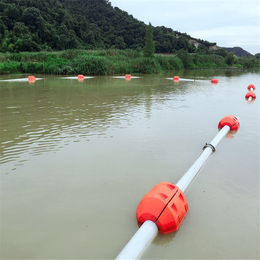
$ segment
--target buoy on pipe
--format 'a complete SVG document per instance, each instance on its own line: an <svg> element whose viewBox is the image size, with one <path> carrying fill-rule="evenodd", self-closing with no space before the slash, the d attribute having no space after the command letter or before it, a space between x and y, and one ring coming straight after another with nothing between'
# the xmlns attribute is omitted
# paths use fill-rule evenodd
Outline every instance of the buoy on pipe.
<svg viewBox="0 0 260 260"><path fill-rule="evenodd" d="M175 81L179 81L179 76L174 76L173 79Z"/></svg>
<svg viewBox="0 0 260 260"><path fill-rule="evenodd" d="M28 82L31 83L35 83L36 79L35 76L28 76L27 79L28 77Z"/></svg>
<svg viewBox="0 0 260 260"><path fill-rule="evenodd" d="M248 85L247 89L250 91L254 91L255 90L255 86L253 84L249 84L251 85Z"/></svg>
<svg viewBox="0 0 260 260"><path fill-rule="evenodd" d="M213 78L211 81L211 83L216 84L218 83L218 79Z"/></svg>
<svg viewBox="0 0 260 260"><path fill-rule="evenodd" d="M160 231L163 235L178 229L188 210L188 205L184 193L192 182L207 159L216 149L215 148L224 136L233 128L238 129L240 125L237 117L229 115L224 118L219 122L218 127L221 129L212 141L203 147L203 151L199 157L187 172L182 177L177 183L176 185L168 182L162 182L153 187L141 201L138 206L136 214L138 224L141 226L132 238L120 253L116 259L135 259L139 258L145 249L152 241Z"/></svg>
<svg viewBox="0 0 260 260"><path fill-rule="evenodd" d="M84 81L84 75L80 74L78 76L78 80L80 81Z"/></svg>
<svg viewBox="0 0 260 260"><path fill-rule="evenodd" d="M239 122L237 117L230 115L229 115L225 117L221 120L220 121L218 125L218 128L221 129L226 125L230 127L230 130L238 130L238 129L240 126Z"/></svg>
<svg viewBox="0 0 260 260"><path fill-rule="evenodd" d="M182 191L175 185L171 183L167 182L161 182L152 188L147 194L141 201L138 206L136 214L138 225L141 226L146 220L150 220L157 223L156 224L160 233L165 234L175 231L178 229L188 210L188 205L185 197Z"/></svg>
<svg viewBox="0 0 260 260"><path fill-rule="evenodd" d="M246 94L245 99L248 100L251 96L252 99L256 99L256 94L254 92L250 91Z"/></svg>
<svg viewBox="0 0 260 260"><path fill-rule="evenodd" d="M131 80L131 75L130 74L126 74L125 77L126 80Z"/></svg>

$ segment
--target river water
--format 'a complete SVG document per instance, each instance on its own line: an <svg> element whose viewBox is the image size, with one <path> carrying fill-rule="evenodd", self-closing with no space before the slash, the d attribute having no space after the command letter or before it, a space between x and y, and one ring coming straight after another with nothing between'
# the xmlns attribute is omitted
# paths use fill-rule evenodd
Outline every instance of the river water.
<svg viewBox="0 0 260 260"><path fill-rule="evenodd" d="M81 83L77 79L54 76L36 75L36 83L28 83L25 75L0 76L1 119L0 130L1 154L1 259L114 259L138 229L135 214L139 202L152 187L162 181L177 182L200 155L203 146L214 138L218 131L218 122L227 115L239 116L241 127L235 134L228 134L218 145L215 153L210 156L197 177L185 194L189 206L189 210L178 231L167 235L159 234L143 254L142 259L259 259L260 203L259 193L260 155L260 73L196 70L152 75L142 75L127 81L122 77L107 76L86 78ZM248 84L255 84L257 98L252 102L245 101ZM171 79L177 74L182 78L178 83ZM220 81L215 86L209 81L214 77Z"/></svg>

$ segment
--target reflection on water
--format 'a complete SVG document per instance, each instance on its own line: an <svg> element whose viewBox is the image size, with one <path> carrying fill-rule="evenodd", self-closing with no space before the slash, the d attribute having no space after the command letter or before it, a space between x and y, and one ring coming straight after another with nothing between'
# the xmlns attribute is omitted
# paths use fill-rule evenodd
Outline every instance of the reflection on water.
<svg viewBox="0 0 260 260"><path fill-rule="evenodd" d="M260 146L259 74L251 73L219 71L200 71L192 70L153 75L138 75L127 81L123 76L88 77L81 82L75 77L38 76L43 79L31 84L25 81L14 81L15 77L23 79L27 76L0 76L1 121L0 125L1 201L1 258L6 259L114 259L137 230L135 211L140 200L153 186L162 181L177 182L201 153L202 147L216 136L218 121L228 114L239 116L241 126L235 135L229 135L223 139L185 195L189 204L189 211L178 231L165 236L159 235L143 255L143 259L259 259L259 162ZM248 84L255 84L257 98L250 104L245 98ZM216 77L220 82L213 86L210 81ZM181 77L178 83L172 80L174 75Z"/></svg>
<svg viewBox="0 0 260 260"><path fill-rule="evenodd" d="M104 78L92 79L92 82L88 81L85 86L73 81L68 83L55 79L46 79L43 84L30 87L26 84L22 86L16 85L7 85L2 87L1 116L1 164L19 158L19 155L27 151L25 157L21 157L20 163L28 159L33 155L38 155L44 152L55 151L68 144L69 140L77 141L88 140L89 136L98 134L103 135L107 129L114 126L121 126L121 122L126 120L130 125L136 113L145 106L148 113L151 106L154 105L158 107L169 101L181 100L186 88L180 87L175 89L172 96L168 96L169 90L172 86L167 87L167 81L163 82L166 87L162 88L156 86L151 80L139 81L133 78L131 84L131 89L129 89L128 83L124 81L112 81L109 77Z"/></svg>
<svg viewBox="0 0 260 260"><path fill-rule="evenodd" d="M4 82L2 83L7 82L28 82L28 78L15 78L17 79L12 79L0 80L0 82ZM44 78L37 78L34 80L41 80Z"/></svg>

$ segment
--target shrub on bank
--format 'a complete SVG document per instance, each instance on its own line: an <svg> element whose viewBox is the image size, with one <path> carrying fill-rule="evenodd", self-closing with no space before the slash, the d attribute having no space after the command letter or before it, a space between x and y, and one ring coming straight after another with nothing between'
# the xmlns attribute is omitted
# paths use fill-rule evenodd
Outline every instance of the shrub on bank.
<svg viewBox="0 0 260 260"><path fill-rule="evenodd" d="M5 74L16 73L20 71L20 62L14 61L6 61L8 62L4 62L0 63L0 74Z"/></svg>
<svg viewBox="0 0 260 260"><path fill-rule="evenodd" d="M227 64L225 64L225 60L222 56L218 55L199 55L197 54L193 56L193 61L196 66L200 68L206 68L219 67L223 67Z"/></svg>
<svg viewBox="0 0 260 260"><path fill-rule="evenodd" d="M147 58L143 57L141 49L131 50L106 49L100 50L80 50L67 50L59 52L49 52L45 51L41 52L36 52L4 53L6 54L0 53L0 73L5 74L21 72L24 73L37 73L73 75L77 74L92 75L122 74L131 73L142 73L147 74L170 70L178 70L186 68L210 68L223 67L227 66L223 57L219 55L215 55L191 54L184 50L178 51L176 56L170 55L157 55L153 58ZM259 61L255 59L240 60L236 63L245 68L259 67Z"/></svg>
<svg viewBox="0 0 260 260"><path fill-rule="evenodd" d="M155 58L159 63L162 69L165 70L176 70L183 69L184 67L182 61L176 56L166 56L156 55Z"/></svg>
<svg viewBox="0 0 260 260"><path fill-rule="evenodd" d="M28 62L21 62L20 65L20 71L23 73L43 73L43 63L37 62L30 62L26 61Z"/></svg>
<svg viewBox="0 0 260 260"><path fill-rule="evenodd" d="M157 73L161 71L161 68L159 62L154 58L147 58L141 57L143 58L137 58L132 60L131 65L131 69L133 73L139 73L148 74Z"/></svg>
<svg viewBox="0 0 260 260"><path fill-rule="evenodd" d="M50 74L67 74L71 65L71 61L68 60L63 58L59 58L51 57L52 56L48 57L46 62L42 62L42 67L43 73ZM74 73L73 69L71 72Z"/></svg>
<svg viewBox="0 0 260 260"><path fill-rule="evenodd" d="M101 56L83 55L82 56L78 56L73 60L72 64L76 73L81 73L85 75L104 75L108 74L109 70L109 64L106 58L106 57Z"/></svg>

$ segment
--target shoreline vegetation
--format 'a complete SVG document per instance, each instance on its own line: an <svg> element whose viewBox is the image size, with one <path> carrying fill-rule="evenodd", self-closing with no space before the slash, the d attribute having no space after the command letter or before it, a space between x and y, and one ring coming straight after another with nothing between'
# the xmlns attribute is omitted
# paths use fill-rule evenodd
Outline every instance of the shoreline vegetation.
<svg viewBox="0 0 260 260"><path fill-rule="evenodd" d="M183 49L174 54L169 55L161 54L156 54L149 58L144 57L141 49L134 50L130 49L124 50L114 49L92 50L76 50L68 50L52 52L43 51L39 52L0 53L0 74L12 74L19 73L42 74L73 75L81 74L86 75L102 75L125 74L147 74L158 73L164 71L188 69L211 69L226 68L248 70L254 70L259 71L260 67L260 59L254 58L238 58L232 54L225 57L215 54L211 54L189 53Z"/></svg>

